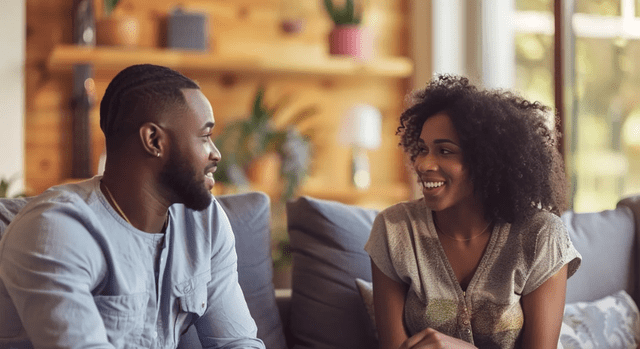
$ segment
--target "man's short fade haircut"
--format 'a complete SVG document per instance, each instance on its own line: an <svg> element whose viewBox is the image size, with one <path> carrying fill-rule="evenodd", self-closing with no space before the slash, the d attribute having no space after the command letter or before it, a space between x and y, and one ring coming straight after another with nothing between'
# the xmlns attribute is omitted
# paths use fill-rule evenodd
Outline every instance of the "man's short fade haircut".
<svg viewBox="0 0 640 349"><path fill-rule="evenodd" d="M166 67L148 64L141 64L128 67L117 74L109 84L100 105L100 125L108 144L110 139L125 137L127 135L145 122L157 120L157 116L167 111L175 110L175 108L185 106L186 102L181 89L199 89L198 85L192 80L177 71Z"/></svg>

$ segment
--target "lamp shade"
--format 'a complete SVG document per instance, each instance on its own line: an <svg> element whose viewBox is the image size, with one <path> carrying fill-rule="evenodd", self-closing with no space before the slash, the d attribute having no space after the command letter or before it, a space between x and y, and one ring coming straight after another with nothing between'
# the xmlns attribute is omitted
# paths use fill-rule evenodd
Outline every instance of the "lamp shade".
<svg viewBox="0 0 640 349"><path fill-rule="evenodd" d="M358 104L349 109L344 116L341 129L339 135L339 140L341 144L354 146L367 149L374 149L379 147L381 143L381 114L379 110L371 105L363 104Z"/></svg>

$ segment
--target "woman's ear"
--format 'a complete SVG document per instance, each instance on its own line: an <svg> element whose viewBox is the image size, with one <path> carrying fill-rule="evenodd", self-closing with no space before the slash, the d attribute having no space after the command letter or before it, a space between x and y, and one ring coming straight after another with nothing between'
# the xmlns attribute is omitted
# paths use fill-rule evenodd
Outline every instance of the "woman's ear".
<svg viewBox="0 0 640 349"><path fill-rule="evenodd" d="M155 123L151 122L146 122L140 127L139 132L140 138L142 145L143 149L151 156L156 157L160 157L163 155L163 151L166 149L166 145L167 135L164 129Z"/></svg>

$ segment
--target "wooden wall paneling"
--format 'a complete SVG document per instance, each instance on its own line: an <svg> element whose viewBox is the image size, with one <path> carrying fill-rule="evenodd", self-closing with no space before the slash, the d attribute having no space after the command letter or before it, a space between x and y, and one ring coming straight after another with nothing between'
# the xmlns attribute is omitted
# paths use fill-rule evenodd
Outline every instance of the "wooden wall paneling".
<svg viewBox="0 0 640 349"><path fill-rule="evenodd" d="M381 67L369 74L347 73L338 61L328 61L327 37L331 24L320 2L307 0L311 4L304 32L289 36L281 30L282 9L280 0L230 0L182 1L184 9L204 11L209 17L211 50L205 55L177 53L173 55L158 51L142 51L112 50L96 71L96 103L91 111L92 163L95 169L104 147L104 139L99 128L99 103L109 80L129 62L132 55L153 60L165 65L180 64L184 60L191 62L228 56L244 62L246 70L211 69L206 61L201 64L188 63L183 73L197 81L212 104L216 121L215 132L221 132L228 123L248 115L257 87L262 84L266 87L268 104L287 94L293 95L289 113L308 105L319 105L319 112L300 126L301 131L312 139L314 150L313 169L302 193L320 194L333 191L332 199L380 207L405 197L408 185L401 152L397 146L395 131L407 91L407 79L377 75ZM27 135L27 182L37 193L69 178L69 146L70 128L66 116L70 94L71 74L62 68L46 69L53 49L71 41L71 19L66 19L72 6L61 0L28 0L27 26L31 28L27 42L27 129L31 136ZM369 103L379 108L383 114L383 146L371 152L372 170L372 188L364 193L355 191L351 185L350 172L350 150L336 141L342 115L355 103ZM377 57L407 56L407 1L369 0L368 21L377 32ZM172 0L156 0L152 2L137 0L122 0L116 14L134 14L141 19L143 39L141 47L157 48L163 46L163 32L167 16L176 3ZM276 57L288 58L286 65L300 64L297 72L278 68ZM321 72L307 67L314 62L320 66L334 65L339 68L333 73ZM259 181L268 181L274 165L267 162L265 175ZM100 8L102 0L97 0L96 9ZM286 119L287 109L281 118ZM354 64L345 59L344 64Z"/></svg>

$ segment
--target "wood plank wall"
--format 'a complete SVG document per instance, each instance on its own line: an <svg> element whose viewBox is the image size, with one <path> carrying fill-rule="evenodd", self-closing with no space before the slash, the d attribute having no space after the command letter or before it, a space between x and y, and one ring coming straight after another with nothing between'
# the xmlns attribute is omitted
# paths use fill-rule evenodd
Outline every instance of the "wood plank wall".
<svg viewBox="0 0 640 349"><path fill-rule="evenodd" d="M190 72L189 76L198 82L212 105L217 123L216 132L220 132L230 121L247 115L257 87L264 83L267 102L276 100L283 95L292 94L291 110L309 105L317 105L320 112L303 126L301 131L311 137L314 149L312 172L308 182L316 187L343 189L350 186L350 150L337 142L337 134L343 113L355 103L369 103L379 108L383 114L383 146L370 153L372 164L372 187L368 199L358 200L348 197L336 198L343 202L358 203L376 201L380 207L398 201L398 194L388 194L396 188L409 188L403 157L397 146L395 131L399 114L404 108L405 97L410 87L408 79L381 77L333 77L306 75L298 76L283 74L258 74ZM26 104L26 186L29 194L37 194L51 186L68 180L71 176L71 73L67 71L52 71L47 68L47 59L56 45L72 44L72 0L27 0ZM137 0L121 0L115 15L134 15L141 24L141 47L162 47L166 41L164 37L167 15L179 3L185 10L197 10L208 14L210 31L209 40L210 49L215 53L241 56L245 54L296 55L302 60L319 55L326 55L328 51L326 40L331 24L319 0L298 0L304 4L299 12L306 21L304 32L294 35L285 34L280 28L280 22L287 13L284 6L292 1L278 0L211 0L207 1ZM409 30L408 0L367 0L365 23L373 29L376 37L375 56L408 56ZM98 104L108 83L117 71L96 71L96 105L91 113L92 151L93 168L97 169L99 157L105 145L99 126ZM101 15L101 0L96 0L97 17Z"/></svg>

